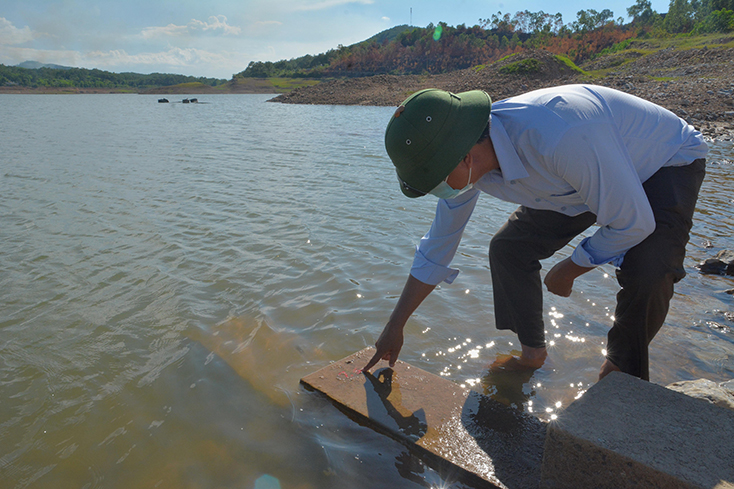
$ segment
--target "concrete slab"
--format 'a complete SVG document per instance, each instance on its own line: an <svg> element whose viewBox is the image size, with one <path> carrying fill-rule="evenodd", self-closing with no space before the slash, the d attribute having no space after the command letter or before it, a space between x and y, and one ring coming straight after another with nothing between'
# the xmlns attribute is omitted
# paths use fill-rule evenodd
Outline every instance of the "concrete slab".
<svg viewBox="0 0 734 489"><path fill-rule="evenodd" d="M583 397L568 406L548 427L542 471L541 488L566 488L570 487L597 488L734 488L734 412L622 373L614 372L590 388Z"/></svg>
<svg viewBox="0 0 734 489"><path fill-rule="evenodd" d="M439 470L445 470L475 487L524 488L538 487L545 432L545 425L532 416L505 406L482 394L463 388L451 381L400 361L392 368L375 368L372 374L358 372L374 354L374 348L368 348L336 362L300 380L306 387L323 393L340 409L358 422L390 436L412 449L426 462Z"/></svg>

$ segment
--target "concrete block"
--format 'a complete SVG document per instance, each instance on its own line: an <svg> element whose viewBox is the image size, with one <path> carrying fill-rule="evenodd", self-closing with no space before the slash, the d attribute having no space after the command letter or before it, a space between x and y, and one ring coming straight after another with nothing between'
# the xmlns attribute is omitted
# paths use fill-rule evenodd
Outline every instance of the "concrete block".
<svg viewBox="0 0 734 489"><path fill-rule="evenodd" d="M734 412L619 372L614 372L593 386L578 400L571 404L548 425L541 477L541 488L552 488L734 488Z"/></svg>
<svg viewBox="0 0 734 489"><path fill-rule="evenodd" d="M545 432L545 425L532 416L505 406L484 395L464 388L451 381L400 361L392 368L375 368L372 374L359 372L374 353L374 349L368 348L336 362L300 380L307 388L323 393L341 410L358 422L390 436L408 447L430 465L440 471L451 474L475 487L530 488L538 487Z"/></svg>

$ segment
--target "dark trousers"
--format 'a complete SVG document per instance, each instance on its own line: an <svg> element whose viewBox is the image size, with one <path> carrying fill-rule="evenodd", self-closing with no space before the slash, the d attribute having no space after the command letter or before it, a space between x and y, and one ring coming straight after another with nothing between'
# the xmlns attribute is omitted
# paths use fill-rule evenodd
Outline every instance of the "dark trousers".
<svg viewBox="0 0 734 489"><path fill-rule="evenodd" d="M705 159L699 159L687 166L661 168L643 184L656 221L656 230L639 244L627 251L621 266L615 273L621 289L618 293L614 324L608 334L607 358L626 373L649 380L648 346L661 327L667 314L675 283L685 276L683 263L697 197L705 172ZM489 258L492 277L496 324L498 329L508 329L514 331L523 345L537 348L545 346L540 260L548 258L595 222L596 216L590 212L572 217L553 211L531 209L521 205L510 217L508 221L496 234L490 243Z"/></svg>

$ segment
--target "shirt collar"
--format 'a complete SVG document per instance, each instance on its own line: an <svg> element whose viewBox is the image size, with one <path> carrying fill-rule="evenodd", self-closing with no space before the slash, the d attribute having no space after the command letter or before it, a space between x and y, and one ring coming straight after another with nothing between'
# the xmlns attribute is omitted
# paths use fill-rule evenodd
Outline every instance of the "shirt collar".
<svg viewBox="0 0 734 489"><path fill-rule="evenodd" d="M503 180L507 182L528 177L529 175L518 155L500 119L495 114L490 114L490 136L498 161Z"/></svg>

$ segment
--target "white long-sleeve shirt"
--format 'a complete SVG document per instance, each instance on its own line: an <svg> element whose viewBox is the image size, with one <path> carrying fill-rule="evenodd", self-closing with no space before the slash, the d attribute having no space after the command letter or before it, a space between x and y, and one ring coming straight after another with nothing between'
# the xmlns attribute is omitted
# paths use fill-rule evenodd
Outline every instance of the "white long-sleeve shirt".
<svg viewBox="0 0 734 489"><path fill-rule="evenodd" d="M667 166L683 166L706 156L708 148L701 134L670 111L637 97L605 87L586 85L570 85L534 91L494 103L490 115L490 137L501 168L486 174L474 184L474 189L454 199L439 200L433 224L416 249L411 275L421 281L433 285L443 282L452 283L459 271L449 267L479 196L483 192L530 208L552 210L571 216L590 211L596 215L599 228L591 237L584 239L574 251L572 261L580 266L591 267L610 262L619 267L627 250L644 240L655 228L653 213L642 186L658 169Z"/></svg>

